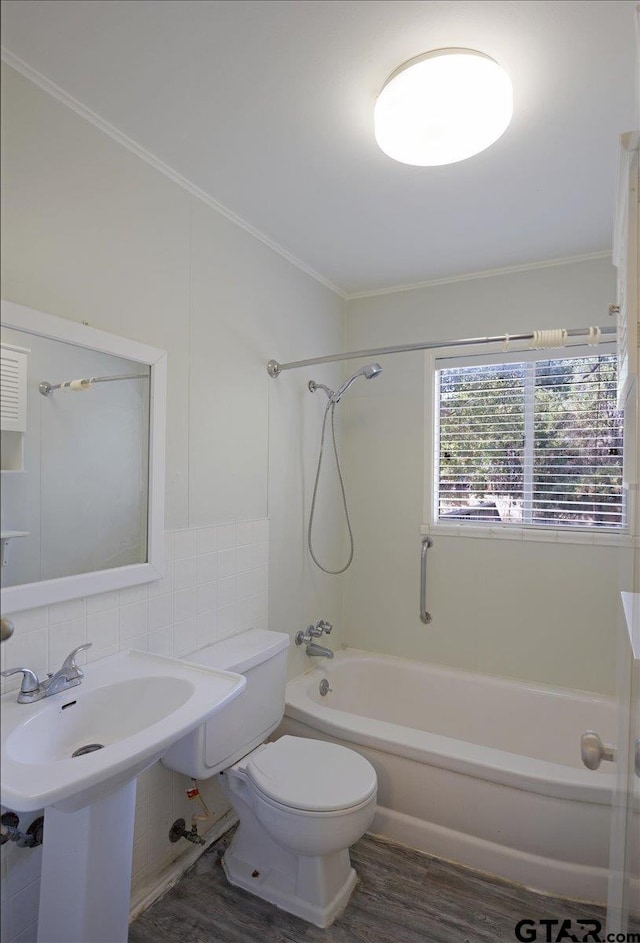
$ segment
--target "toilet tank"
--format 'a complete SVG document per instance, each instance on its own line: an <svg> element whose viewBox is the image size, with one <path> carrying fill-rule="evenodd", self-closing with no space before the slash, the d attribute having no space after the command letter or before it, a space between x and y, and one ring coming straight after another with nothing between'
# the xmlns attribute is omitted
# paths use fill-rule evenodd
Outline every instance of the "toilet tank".
<svg viewBox="0 0 640 943"><path fill-rule="evenodd" d="M290 639L288 634L258 629L252 629L217 643L183 658L185 662L233 671L245 676L248 682L244 691L197 729L171 746L161 760L167 767L197 779L205 779L230 766L260 744L279 724L284 714L287 656Z"/></svg>

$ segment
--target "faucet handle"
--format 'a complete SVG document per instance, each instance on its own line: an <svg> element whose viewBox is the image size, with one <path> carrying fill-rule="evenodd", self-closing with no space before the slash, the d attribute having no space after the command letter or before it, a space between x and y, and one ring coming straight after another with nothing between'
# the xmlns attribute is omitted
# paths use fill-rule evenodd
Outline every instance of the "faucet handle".
<svg viewBox="0 0 640 943"><path fill-rule="evenodd" d="M76 677L83 678L83 673L80 667L75 663L75 658L79 653L92 647L92 643L86 643L79 646L67 655L61 667L60 671L72 671L77 673Z"/></svg>
<svg viewBox="0 0 640 943"><path fill-rule="evenodd" d="M316 626L320 630L320 634L324 633L329 634L331 633L333 627L331 623L323 619L320 619Z"/></svg>
<svg viewBox="0 0 640 943"><path fill-rule="evenodd" d="M3 677L11 676L22 672L23 676L20 690L20 694L32 694L39 690L40 684L38 677L30 668L14 668L0 672Z"/></svg>
<svg viewBox="0 0 640 943"><path fill-rule="evenodd" d="M315 625L308 625L306 631L309 638L318 638L322 636L323 630L319 623Z"/></svg>

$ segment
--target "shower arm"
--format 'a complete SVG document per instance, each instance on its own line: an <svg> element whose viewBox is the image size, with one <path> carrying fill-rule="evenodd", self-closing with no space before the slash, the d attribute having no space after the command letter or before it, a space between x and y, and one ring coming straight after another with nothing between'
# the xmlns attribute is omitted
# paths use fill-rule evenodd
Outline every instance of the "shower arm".
<svg viewBox="0 0 640 943"><path fill-rule="evenodd" d="M347 360L365 358L369 359L384 355L431 349L498 344L508 345L512 343L529 342L533 341L538 332L507 334L472 338L432 341L355 351L284 363L280 363L274 359L267 361L266 370L272 378L277 378L282 371L302 367ZM593 337L593 328L568 328L565 335L569 339L578 339L575 344L567 344L567 346L582 346ZM614 341L618 329L613 326L605 326L595 329L602 337L607 336Z"/></svg>
<svg viewBox="0 0 640 943"><path fill-rule="evenodd" d="M311 379L308 384L308 388L310 392L314 392L318 389L322 389L326 394L330 402L335 395L334 391L327 387L325 384L319 383Z"/></svg>

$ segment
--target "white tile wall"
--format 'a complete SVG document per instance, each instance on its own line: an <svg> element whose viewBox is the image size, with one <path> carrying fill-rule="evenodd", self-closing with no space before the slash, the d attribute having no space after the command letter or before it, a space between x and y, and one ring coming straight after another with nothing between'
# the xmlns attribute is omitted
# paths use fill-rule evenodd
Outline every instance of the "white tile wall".
<svg viewBox="0 0 640 943"><path fill-rule="evenodd" d="M136 648L178 657L252 627L267 628L268 521L264 519L167 532L165 575L160 581L19 613L12 616L16 629L13 637L0 647L1 668L26 665L41 674L57 669L69 650L88 641L93 646L77 660L90 662L123 649ZM186 798L185 790L191 781L158 763L137 779L133 874L134 887L153 885L155 879L170 862L193 848L187 842L169 843L168 832L175 819L181 817L189 823L192 815L202 813L198 802ZM2 940L8 943L25 943L36 938L41 850L20 848L9 842L0 849L2 900ZM198 785L216 821L228 810L214 780ZM1 694L18 689L20 676L1 680ZM21 816L21 827L25 829L40 813Z"/></svg>

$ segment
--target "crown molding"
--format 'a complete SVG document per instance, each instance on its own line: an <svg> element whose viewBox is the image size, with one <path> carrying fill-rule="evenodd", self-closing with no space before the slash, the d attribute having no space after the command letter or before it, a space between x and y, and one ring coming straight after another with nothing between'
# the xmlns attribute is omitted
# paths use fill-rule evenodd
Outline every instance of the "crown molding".
<svg viewBox="0 0 640 943"><path fill-rule="evenodd" d="M1 59L7 65L84 119L178 185L184 190L254 237L286 260L343 299L348 298L344 291L255 227L212 197L206 192L112 125L61 88L4 47L1 47Z"/></svg>
<svg viewBox="0 0 640 943"><path fill-rule="evenodd" d="M416 290L482 278L485 278L612 257L609 250L473 272L440 278L391 286L379 289L348 292L339 287L193 183L101 117L42 74L4 47L1 47L1 58L3 62L115 141L178 185L182 189L264 244L291 264L346 301Z"/></svg>
<svg viewBox="0 0 640 943"><path fill-rule="evenodd" d="M477 279L517 273L533 270L596 260L607 258L611 260L611 250L602 250L602 251L553 259L473 272L419 282L403 284L375 290L368 290L346 294L346 301L358 299L409 291Z"/></svg>

